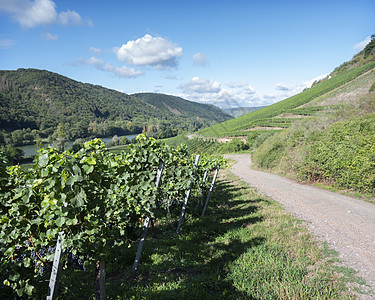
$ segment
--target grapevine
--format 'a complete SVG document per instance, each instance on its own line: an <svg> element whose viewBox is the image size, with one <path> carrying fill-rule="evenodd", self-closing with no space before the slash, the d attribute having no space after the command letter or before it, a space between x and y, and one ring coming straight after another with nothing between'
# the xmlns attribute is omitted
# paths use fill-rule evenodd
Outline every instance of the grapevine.
<svg viewBox="0 0 375 300"><path fill-rule="evenodd" d="M202 187L200 183L206 169L215 167L219 161L203 157L197 171L197 175L193 178L193 157L188 156L186 146L182 145L174 148L158 142L154 139L140 135L136 144L130 144L127 150L118 155L109 152L102 141L97 139L85 143L82 149L76 152L67 151L60 153L54 148L41 149L36 158L32 171L24 173L19 166L7 167L4 159L0 156L0 181L1 185L0 224L0 280L20 296L41 295L47 293L45 282L49 275L54 253L54 249L59 232L63 232L62 245L65 257L62 261L64 269L73 263L84 269L90 264L111 260L115 249L129 246L135 238L130 232L141 227L146 216L153 217L156 209L167 207L170 200L181 202L188 186L193 185L197 194ZM161 159L166 164L160 189L158 194L155 185L156 172Z"/></svg>

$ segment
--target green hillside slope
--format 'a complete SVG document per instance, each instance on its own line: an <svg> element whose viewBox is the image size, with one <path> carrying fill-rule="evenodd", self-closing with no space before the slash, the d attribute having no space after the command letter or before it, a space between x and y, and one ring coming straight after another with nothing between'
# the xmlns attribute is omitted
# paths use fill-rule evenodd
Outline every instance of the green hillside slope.
<svg viewBox="0 0 375 300"><path fill-rule="evenodd" d="M332 73L336 79L349 74L358 74L352 80L326 93L316 97L301 109L307 109L320 106L322 111L309 118L301 119L293 122L290 128L270 137L253 152L253 162L260 167L300 180L327 185L340 189L359 192L370 196L370 201L374 202L375 190L375 71L374 67L375 53L375 35L371 43L360 53L351 60L338 68Z"/></svg>
<svg viewBox="0 0 375 300"><path fill-rule="evenodd" d="M277 129L288 128L297 119L302 116L311 116L325 108L321 105L317 104L317 99L323 97L338 88L343 86L374 69L375 65L375 34L372 39L365 49L353 57L353 59L343 64L334 70L329 76L315 84L310 88L296 95L272 105L228 121L214 125L199 132L200 136L214 137L237 136L248 136L253 137L266 129ZM354 95L346 95L349 97Z"/></svg>
<svg viewBox="0 0 375 300"><path fill-rule="evenodd" d="M248 114L207 128L199 132L201 136L239 136L246 135L250 132L248 130L258 126L265 127L279 127L286 128L290 126L292 120L289 118L274 118L282 114L288 113L293 114L302 114L311 115L321 108L307 108L295 110L299 107L308 103L318 97L323 95L332 90L356 78L360 75L374 68L375 66L375 62L370 62L370 63L356 67L343 71L336 75L326 79L298 94L287 99Z"/></svg>
<svg viewBox="0 0 375 300"><path fill-rule="evenodd" d="M231 117L211 106L178 99L180 114L175 113L156 103L158 98L153 103L113 90L90 84L78 82L58 74L43 70L29 69L19 69L15 71L0 71L0 127L1 131L0 144L5 142L19 144L25 139L29 140L38 136L45 137L63 135L68 139L72 139L93 136L99 136L121 135L141 132L144 128L152 134L158 134L164 136L170 136L180 131L193 130L219 122Z"/></svg>
<svg viewBox="0 0 375 300"><path fill-rule="evenodd" d="M186 100L182 98L170 95L155 93L138 93L130 95L149 104L159 109L165 113L188 118L194 117L203 119L212 120L217 123L218 122L222 122L232 118L231 116L213 105L208 105Z"/></svg>

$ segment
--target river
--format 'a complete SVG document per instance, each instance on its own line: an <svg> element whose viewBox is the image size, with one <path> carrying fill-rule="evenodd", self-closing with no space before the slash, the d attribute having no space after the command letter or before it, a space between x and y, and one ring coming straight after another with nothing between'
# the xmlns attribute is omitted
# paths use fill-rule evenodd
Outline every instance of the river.
<svg viewBox="0 0 375 300"><path fill-rule="evenodd" d="M28 145L17 147L18 148L23 150L24 152L24 157L33 156L31 155L36 155L39 148L36 144L32 145ZM71 148L74 142L75 141L69 141L65 143L65 149L67 149ZM105 143L106 143L112 140L112 137L108 137L104 138L99 138ZM137 134L134 134L130 135L126 135L125 137L129 140L139 135ZM48 147L48 144L44 144L44 147Z"/></svg>

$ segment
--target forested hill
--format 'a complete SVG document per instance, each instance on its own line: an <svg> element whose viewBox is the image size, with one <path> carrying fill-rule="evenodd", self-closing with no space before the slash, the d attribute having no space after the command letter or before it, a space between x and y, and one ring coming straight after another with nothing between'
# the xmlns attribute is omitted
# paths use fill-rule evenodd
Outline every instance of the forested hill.
<svg viewBox="0 0 375 300"><path fill-rule="evenodd" d="M138 133L144 129L161 136L169 136L175 134L179 131L196 130L203 126L210 125L230 118L231 117L213 106L195 103L179 98L169 101L163 100L163 104L157 104L157 100L151 102L145 101L140 97L133 97L124 93L90 84L78 82L64 76L44 70L30 69L19 69L15 71L0 71L0 127L2 134L6 135L17 130L26 130L42 137L46 137L63 133L67 139L72 139L91 136L105 136ZM173 106L173 100L178 102L177 107Z"/></svg>
<svg viewBox="0 0 375 300"><path fill-rule="evenodd" d="M177 115L182 116L196 116L205 119L214 120L218 122L222 122L231 118L228 114L225 113L216 106L189 101L182 98L170 95L155 93L137 93L130 95L149 104L153 107L157 108L161 110L165 113Z"/></svg>

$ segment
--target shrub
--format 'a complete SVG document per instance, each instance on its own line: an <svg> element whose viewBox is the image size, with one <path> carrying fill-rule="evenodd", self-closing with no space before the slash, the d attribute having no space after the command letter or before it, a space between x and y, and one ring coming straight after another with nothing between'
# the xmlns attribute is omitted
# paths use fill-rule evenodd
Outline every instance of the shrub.
<svg viewBox="0 0 375 300"><path fill-rule="evenodd" d="M357 190L364 192L375 193L375 113L364 117L358 117L348 121L338 122L334 124L326 130L321 132L316 142L311 144L308 152L302 162L300 175L302 179L317 180L326 180L332 182L340 188L347 188Z"/></svg>
<svg viewBox="0 0 375 300"><path fill-rule="evenodd" d="M250 149L249 148L249 145L245 143L241 140L237 138L235 138L231 141L226 143L220 146L218 150L219 153L226 153L237 152Z"/></svg>
<svg viewBox="0 0 375 300"><path fill-rule="evenodd" d="M286 145L284 141L285 136L285 132L281 132L280 134L271 136L263 142L261 146L254 151L253 156L253 160L256 164L262 168L268 169L273 168L276 164L281 158L284 151Z"/></svg>

